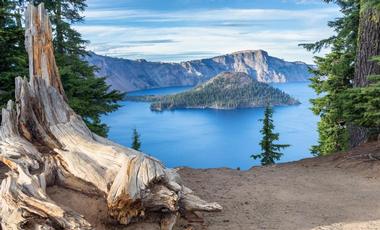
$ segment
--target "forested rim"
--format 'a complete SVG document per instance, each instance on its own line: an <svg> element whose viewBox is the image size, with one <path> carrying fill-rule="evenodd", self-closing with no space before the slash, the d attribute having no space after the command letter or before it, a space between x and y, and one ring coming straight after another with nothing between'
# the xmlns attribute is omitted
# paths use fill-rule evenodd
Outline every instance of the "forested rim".
<svg viewBox="0 0 380 230"><path fill-rule="evenodd" d="M313 105L312 109L315 114L319 115L321 119L318 125L319 139L318 145L312 147L312 152L316 155L326 155L353 147L371 138L378 138L380 127L380 15L380 0L324 0L324 2L338 5L343 15L342 17L328 23L328 26L334 29L336 33L331 37L312 44L300 44L309 50L317 52L326 47L330 47L332 51L322 57L315 57L317 68L311 71L316 75L312 79L311 87L316 91L319 97L310 101Z"/></svg>
<svg viewBox="0 0 380 230"><path fill-rule="evenodd" d="M33 0L35 6L43 2L52 22L54 37L53 41L57 63L65 91L71 107L81 116L92 131L102 136L106 136L109 128L101 122L100 117L119 108L118 101L123 100L123 95L119 91L110 90L104 78L97 78L94 73L95 67L91 66L85 61L81 60L81 56L88 54L85 48L87 41L83 40L80 34L72 28L72 24L83 22L83 13L87 6L84 0L63 0L59 1L43 0ZM18 76L28 76L28 66L27 55L24 45L24 13L28 0L0 0L0 108L5 106L7 101L14 98L14 79Z"/></svg>

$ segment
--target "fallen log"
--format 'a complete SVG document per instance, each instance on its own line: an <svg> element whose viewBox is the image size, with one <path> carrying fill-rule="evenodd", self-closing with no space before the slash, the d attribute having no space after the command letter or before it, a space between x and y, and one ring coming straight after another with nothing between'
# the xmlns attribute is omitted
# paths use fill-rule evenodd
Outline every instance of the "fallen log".
<svg viewBox="0 0 380 230"><path fill-rule="evenodd" d="M80 117L68 105L55 60L53 47L51 25L42 3L37 7L29 5L26 11L26 47L29 57L29 80L16 77L15 102L10 100L6 108L2 110L2 122L0 128L0 161L10 169L2 178L0 189L0 221L2 229L92 229L91 225L82 215L56 203L46 194L46 188L55 184L87 194L96 194L106 197L109 215L120 223L125 224L141 220L152 213L159 213L161 217L161 229L172 229L180 214L198 211L219 211L223 208L218 203L209 203L199 198L188 188L182 184L179 176L175 171L164 167L157 159L114 143L91 132Z"/></svg>

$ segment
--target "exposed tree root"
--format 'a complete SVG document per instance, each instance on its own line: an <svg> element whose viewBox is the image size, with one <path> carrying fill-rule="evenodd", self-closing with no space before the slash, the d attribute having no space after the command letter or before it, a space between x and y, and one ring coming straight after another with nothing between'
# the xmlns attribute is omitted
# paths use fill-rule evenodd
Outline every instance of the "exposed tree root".
<svg viewBox="0 0 380 230"><path fill-rule="evenodd" d="M80 117L68 105L56 65L53 51L51 26L43 5L36 7L29 4L26 15L26 45L29 56L30 80L16 78L16 100L9 102L7 108L2 110L2 123L0 129L0 161L10 169L1 182L0 193L0 221L2 229L92 229L91 225L82 215L55 203L46 193L46 186L59 185L88 194L97 194L106 198L110 216L123 225L142 219L150 213L160 213L162 217L160 221L162 229L172 229L180 213L200 211L219 211L223 208L218 203L209 203L199 198L189 189L183 186L176 172L166 168L157 160L144 154L111 142L90 132Z"/></svg>

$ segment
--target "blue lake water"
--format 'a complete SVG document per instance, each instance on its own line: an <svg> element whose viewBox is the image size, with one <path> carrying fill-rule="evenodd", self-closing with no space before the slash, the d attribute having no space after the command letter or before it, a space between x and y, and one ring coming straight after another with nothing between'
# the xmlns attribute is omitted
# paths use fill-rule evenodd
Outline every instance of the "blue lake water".
<svg viewBox="0 0 380 230"><path fill-rule="evenodd" d="M124 101L121 109L107 116L103 117L103 121L110 126L109 138L116 142L127 146L131 145L132 130L136 127L141 136L142 151L159 159L168 167L187 166L197 168L206 168L225 167L246 169L260 164L259 160L250 159L251 154L260 152L259 144L261 137L259 132L262 125L259 119L263 118L263 108L243 109L236 110L186 109L159 113L150 111L149 103ZM315 97L313 90L308 87L308 83L272 84L299 100L303 104L294 106L274 107L275 131L281 134L279 143L292 145L283 151L284 155L280 162L293 161L312 156L309 149L313 145L317 143L317 126L318 118L309 110L310 106L309 99ZM189 87L175 87L140 91L131 93L129 95L171 94L189 89Z"/></svg>

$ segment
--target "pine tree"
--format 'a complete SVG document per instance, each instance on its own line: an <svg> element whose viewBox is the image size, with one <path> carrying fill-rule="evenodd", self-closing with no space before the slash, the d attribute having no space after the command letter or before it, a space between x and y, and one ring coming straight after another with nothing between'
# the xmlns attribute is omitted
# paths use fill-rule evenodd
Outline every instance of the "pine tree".
<svg viewBox="0 0 380 230"><path fill-rule="evenodd" d="M89 128L94 132L102 136L106 136L109 128L101 122L101 116L114 111L119 108L118 101L123 100L123 95L117 91L110 90L104 78L97 78L94 73L96 68L83 61L82 57L88 54L85 48L87 41L83 40L80 34L71 27L72 24L82 22L83 18L82 13L87 6L84 0L62 0L58 1L42 0L34 0L35 5L43 3L49 14L53 26L55 54L63 85L71 107L83 118ZM27 58L24 46L24 32L22 27L21 20L26 0L0 0L0 47L2 51L0 55L0 109L10 99L14 98L14 78L18 76L27 76Z"/></svg>
<svg viewBox="0 0 380 230"><path fill-rule="evenodd" d="M371 97L371 95L376 88L376 84L371 83L370 78L374 77L371 75L380 75L380 66L373 57L380 55L380 0L360 0L361 9L360 10L358 46L356 56L355 73L353 81L354 87L359 87L363 89L350 91L350 99L355 101L345 101L347 105L352 104L355 109L363 111L373 109L371 105L378 103L378 99ZM374 117L367 117L368 113L359 113L365 116L358 122L357 117L354 121L350 120L351 116L348 116L350 140L351 147L354 147L364 142L372 136L376 137L379 133L379 131L375 132L379 127L368 127L368 120L370 120ZM358 114L355 110L346 112L346 114L353 112ZM363 123L363 125L358 125L358 123ZM353 104L359 102L362 104ZM350 110L352 107L346 108ZM364 99L366 100L360 100L359 98ZM362 108L358 108L359 105Z"/></svg>
<svg viewBox="0 0 380 230"><path fill-rule="evenodd" d="M132 144L131 148L136 150L139 151L140 151L141 145L140 137L139 133L138 133L136 128L134 128L133 131Z"/></svg>
<svg viewBox="0 0 380 230"><path fill-rule="evenodd" d="M316 58L317 69L313 70L315 76L312 80L312 86L318 94L318 98L312 100L314 113L321 117L318 127L319 135L319 144L312 147L312 152L316 155L324 155L345 150L356 145L367 136L367 128L374 130L379 129L375 121L378 117L378 96L373 96L378 92L376 80L369 81L368 75L379 74L380 66L372 61L373 56L380 54L379 44L380 38L380 0L325 0L325 2L333 2L340 6L343 16L328 24L336 31L336 35L313 44L300 44L306 48L318 52L324 47L330 47L332 51L325 56ZM359 86L361 89L352 89Z"/></svg>
<svg viewBox="0 0 380 230"><path fill-rule="evenodd" d="M279 134L273 132L274 128L273 119L272 120L273 112L272 108L269 105L265 108L264 119L259 120L263 122L263 127L260 132L263 136L263 138L260 143L261 148L263 152L259 154L254 155L250 156L254 159L256 159L260 158L261 160L261 164L264 165L268 165L275 164L275 161L280 159L283 154L280 150L290 146L291 145L283 144L276 144L272 142L279 140Z"/></svg>
<svg viewBox="0 0 380 230"><path fill-rule="evenodd" d="M117 102L123 99L123 94L114 90L110 90L104 78L97 78L94 73L96 69L81 58L89 53L84 49L88 41L83 40L80 34L70 26L75 23L79 23L83 21L82 13L87 6L84 0L62 0L58 1L42 0L34 0L34 4L44 3L46 8L49 13L52 22L54 33L54 44L57 63L61 76L66 95L68 97L70 106L83 118L89 128L94 132L102 136L106 136L109 128L101 122L101 116L114 111L120 107Z"/></svg>
<svg viewBox="0 0 380 230"><path fill-rule="evenodd" d="M27 55L24 46L24 31L21 24L21 14L18 8L18 1L12 0L0 0L0 76L0 110L7 102L9 100L14 98L15 78L18 76L27 76L28 70ZM1 119L1 112L0 114L0 121Z"/></svg>
<svg viewBox="0 0 380 230"><path fill-rule="evenodd" d="M345 97L344 105L345 109L344 113L345 119L357 126L366 128L370 137L373 136L377 136L380 132L380 72L379 74L369 75L365 81L368 81L368 85L364 87L357 87L347 90ZM380 56L371 59L374 61L376 61L380 64Z"/></svg>
<svg viewBox="0 0 380 230"><path fill-rule="evenodd" d="M371 59L376 56L380 55L380 9L376 8L375 2L380 5L379 0L360 0L361 9L360 11L359 28L358 47L356 57L355 76L353 82L354 86L365 86L369 84L368 76L375 74L380 74L380 66L375 60Z"/></svg>
<svg viewBox="0 0 380 230"><path fill-rule="evenodd" d="M315 60L317 65L316 69L311 70L315 76L311 80L311 87L318 93L318 98L311 100L313 106L312 110L315 114L320 116L320 121L318 124L319 140L319 144L312 147L311 152L316 155L326 155L347 149L349 137L347 129L347 123L344 117L344 110L343 103L345 99L344 96L347 89L352 88L352 80L354 79L355 67L355 62L357 47L359 20L360 4L360 0L325 0L325 2L335 2L341 9L342 17L330 22L327 24L336 31L335 35L331 37L317 42L313 44L300 44L305 48L318 53L323 48L330 47L332 51L323 57L316 57Z"/></svg>

